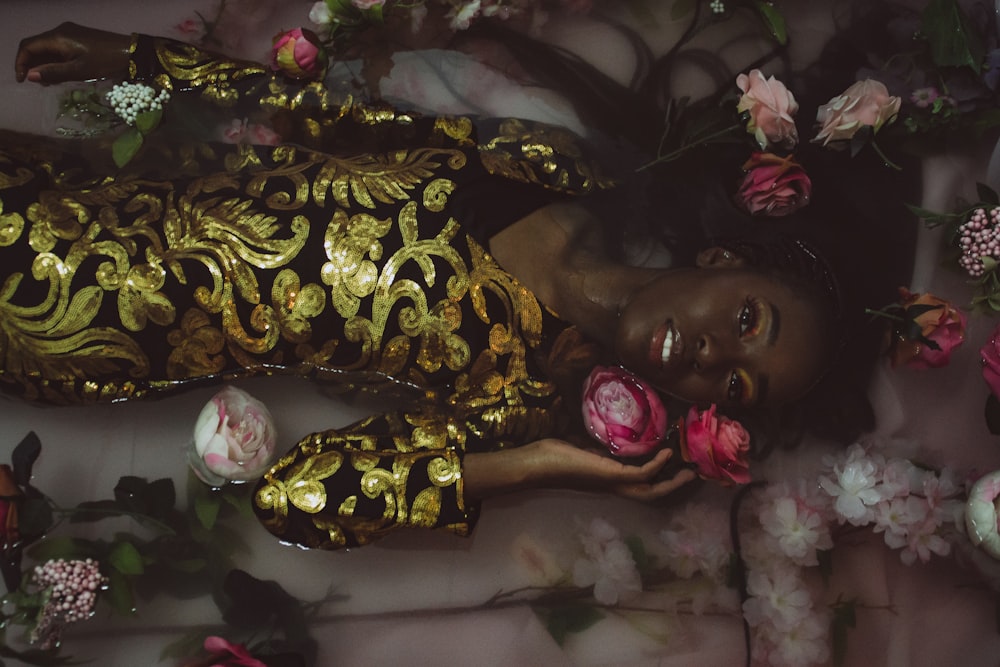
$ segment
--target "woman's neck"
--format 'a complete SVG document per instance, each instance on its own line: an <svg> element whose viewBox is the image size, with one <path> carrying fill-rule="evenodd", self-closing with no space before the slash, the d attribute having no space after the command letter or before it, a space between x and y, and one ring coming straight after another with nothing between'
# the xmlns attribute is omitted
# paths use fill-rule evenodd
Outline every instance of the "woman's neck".
<svg viewBox="0 0 1000 667"><path fill-rule="evenodd" d="M603 240L597 223L585 209L575 205L558 204L542 208L511 225L490 239L490 252L500 264L562 318L576 325L584 334L608 347L612 345L620 311L633 291L658 275L660 271L627 266L608 258L603 248Z"/></svg>

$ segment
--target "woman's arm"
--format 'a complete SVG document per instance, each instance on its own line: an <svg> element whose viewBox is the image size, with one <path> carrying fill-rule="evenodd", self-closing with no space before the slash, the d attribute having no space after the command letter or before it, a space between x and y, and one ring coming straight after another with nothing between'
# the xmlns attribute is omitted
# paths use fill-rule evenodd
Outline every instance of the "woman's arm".
<svg viewBox="0 0 1000 667"><path fill-rule="evenodd" d="M133 43L131 36L85 27L67 21L54 29L22 40L19 46L15 61L15 75L18 82L26 81L44 84L80 81L127 76Z"/></svg>
<svg viewBox="0 0 1000 667"><path fill-rule="evenodd" d="M683 469L669 479L656 479L657 475L671 459L673 454L672 450L662 450L651 460L640 466L625 464L603 455L582 449L559 439L544 439L520 447L487 453L467 454L463 460L464 492L468 502L477 502L492 496L528 489L561 488L598 492L608 492L638 500L649 501L664 497L695 478L695 474L689 469Z"/></svg>

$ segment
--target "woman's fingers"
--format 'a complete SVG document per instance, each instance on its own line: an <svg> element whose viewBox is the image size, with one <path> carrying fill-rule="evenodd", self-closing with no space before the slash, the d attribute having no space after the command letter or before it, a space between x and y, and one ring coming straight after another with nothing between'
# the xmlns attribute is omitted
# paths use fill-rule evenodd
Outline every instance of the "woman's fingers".
<svg viewBox="0 0 1000 667"><path fill-rule="evenodd" d="M64 23L55 29L21 40L15 59L15 77L18 82L28 81L46 84L94 79L123 74L127 71L128 59L127 50L131 40L129 36L85 27L70 23Z"/></svg>
<svg viewBox="0 0 1000 667"><path fill-rule="evenodd" d="M683 469L671 478L653 483L642 483L618 485L615 489L616 494L628 498L645 502L656 500L670 494L682 486L692 481L697 477L695 473L688 469Z"/></svg>

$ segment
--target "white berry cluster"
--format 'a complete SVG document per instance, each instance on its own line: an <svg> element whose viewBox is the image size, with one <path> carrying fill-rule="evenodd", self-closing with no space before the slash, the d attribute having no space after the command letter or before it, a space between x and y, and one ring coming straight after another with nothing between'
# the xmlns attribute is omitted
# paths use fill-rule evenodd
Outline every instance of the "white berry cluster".
<svg viewBox="0 0 1000 667"><path fill-rule="evenodd" d="M722 0L712 0L710 3L710 7L711 11L715 14L721 14L725 12L725 6Z"/></svg>
<svg viewBox="0 0 1000 667"><path fill-rule="evenodd" d="M39 588L48 590L48 599L31 634L31 642L41 644L41 649L49 649L58 646L62 628L66 624L86 619L93 615L97 593L107 582L107 578L101 575L97 561L90 559L68 561L56 558L34 568L33 581Z"/></svg>
<svg viewBox="0 0 1000 667"><path fill-rule="evenodd" d="M978 208L973 211L968 221L959 227L959 243L962 255L959 259L959 265L975 278L985 274L984 257L1000 260L1000 207L994 207L988 211L983 208Z"/></svg>
<svg viewBox="0 0 1000 667"><path fill-rule="evenodd" d="M122 82L114 86L106 95L107 99L115 113L129 125L134 125L137 115L143 112L160 109L170 100L170 95L166 90L162 90L157 94L153 88L141 83Z"/></svg>

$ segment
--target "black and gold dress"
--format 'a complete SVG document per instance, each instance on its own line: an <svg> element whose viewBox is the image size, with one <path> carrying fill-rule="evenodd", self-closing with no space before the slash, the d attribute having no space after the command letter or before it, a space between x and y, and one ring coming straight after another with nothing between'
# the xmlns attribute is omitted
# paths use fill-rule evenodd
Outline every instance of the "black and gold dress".
<svg viewBox="0 0 1000 667"><path fill-rule="evenodd" d="M348 99L336 102L320 83L290 83L256 64L228 60L168 39L136 37L130 75L172 92L161 140L152 142L132 167L95 174L95 167L58 145L9 136L0 151L0 380L6 392L51 403L111 402L170 393L185 387L251 376L292 372L342 384L400 383L418 390L421 399L344 429L307 435L264 476L254 494L255 510L266 527L281 539L311 547L334 548L363 544L398 526L444 527L465 535L477 511L462 498L462 454L522 444L564 428L566 413L556 378L560 359L578 359L585 344L483 249L492 233L557 197L582 194L606 184L569 132L520 121L422 117ZM285 141L277 146L229 145L166 136L184 121L184 99L225 114L264 113Z"/></svg>

